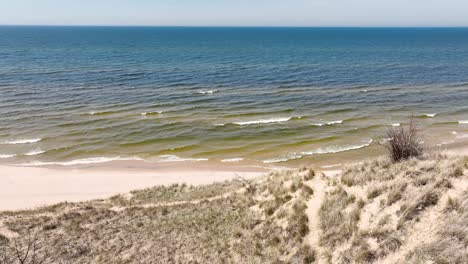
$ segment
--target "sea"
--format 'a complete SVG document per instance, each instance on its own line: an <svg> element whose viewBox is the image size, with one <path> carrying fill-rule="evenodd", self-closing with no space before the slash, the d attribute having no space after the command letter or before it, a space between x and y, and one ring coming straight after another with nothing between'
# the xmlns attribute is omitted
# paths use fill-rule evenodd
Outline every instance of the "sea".
<svg viewBox="0 0 468 264"><path fill-rule="evenodd" d="M425 145L432 149L468 146L468 28L322 28L172 27L66 27L44 26L0 26L0 164L28 166L66 166L136 160L158 163L175 162L230 164L264 166L295 166L299 164L321 164L325 167L339 166L343 162L383 154L387 131L392 128L407 125L413 115Z"/></svg>

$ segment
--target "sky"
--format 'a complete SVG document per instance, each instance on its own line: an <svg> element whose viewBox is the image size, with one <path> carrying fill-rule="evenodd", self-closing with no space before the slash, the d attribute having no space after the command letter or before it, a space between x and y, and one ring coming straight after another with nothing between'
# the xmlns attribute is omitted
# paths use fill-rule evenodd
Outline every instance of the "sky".
<svg viewBox="0 0 468 264"><path fill-rule="evenodd" d="M139 25L154 26L377 26L468 26L468 0L0 0L0 25L122 25L135 26Z"/></svg>

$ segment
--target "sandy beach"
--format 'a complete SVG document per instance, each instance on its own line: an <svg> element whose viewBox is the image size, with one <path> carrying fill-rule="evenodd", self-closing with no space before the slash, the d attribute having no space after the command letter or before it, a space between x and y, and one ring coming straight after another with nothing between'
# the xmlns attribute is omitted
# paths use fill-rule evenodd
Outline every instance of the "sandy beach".
<svg viewBox="0 0 468 264"><path fill-rule="evenodd" d="M260 169L236 170L213 168L207 168L191 169L182 167L178 169L164 168L156 170L141 168L98 167L86 168L49 168L27 167L0 166L0 211L26 209L63 202L75 202L96 199L107 198L115 194L126 193L133 190L146 188L158 185L167 185L175 183L185 183L193 185L209 184L239 177L250 178L262 175L265 171Z"/></svg>
<svg viewBox="0 0 468 264"><path fill-rule="evenodd" d="M0 211L30 209L62 202L77 202L95 199L103 199L118 194L127 193L131 191L161 185L168 185L176 183L185 183L191 185L200 185L220 182L238 177L253 178L260 176L272 170L264 167L254 166L233 166L210 163L201 164L187 163L172 164L168 163L158 164L140 161L129 161L125 162L114 162L84 166L63 166L27 167L0 165ZM321 168L321 172L329 176L334 176L340 173L342 167L360 163L358 162L340 164L340 166L314 166ZM444 153L451 155L468 155L468 149L464 144L456 148L447 149ZM331 159L328 164L336 164L335 159Z"/></svg>

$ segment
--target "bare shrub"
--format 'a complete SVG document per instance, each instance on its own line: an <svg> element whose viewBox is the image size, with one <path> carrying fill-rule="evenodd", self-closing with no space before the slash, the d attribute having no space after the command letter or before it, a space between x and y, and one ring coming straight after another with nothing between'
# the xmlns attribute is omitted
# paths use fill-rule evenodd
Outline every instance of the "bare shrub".
<svg viewBox="0 0 468 264"><path fill-rule="evenodd" d="M389 151L389 155L393 162L397 162L408 159L412 157L420 157L423 153L423 147L417 131L417 127L413 115L407 127L402 126L394 127L388 130L387 134L388 142L386 146L387 150Z"/></svg>
<svg viewBox="0 0 468 264"><path fill-rule="evenodd" d="M41 246L38 239L37 234L32 235L30 234L25 237L13 239L7 243L0 245L0 264L40 264L51 263L50 258L47 251L41 250Z"/></svg>

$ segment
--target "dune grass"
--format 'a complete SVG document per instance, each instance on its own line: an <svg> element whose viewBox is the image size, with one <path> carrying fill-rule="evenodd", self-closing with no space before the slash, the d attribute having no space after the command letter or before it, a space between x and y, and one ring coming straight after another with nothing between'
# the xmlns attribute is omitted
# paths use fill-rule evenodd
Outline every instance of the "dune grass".
<svg viewBox="0 0 468 264"><path fill-rule="evenodd" d="M202 186L190 186L183 184L155 187L105 199L79 203L63 203L34 210L0 213L0 264L77 263L468 263L468 157L451 157L439 154L407 159L396 163L388 158L380 158L345 168L339 176L327 178L308 168L274 172L253 180L242 179ZM314 196L320 203L314 214L318 219L311 219L307 208ZM29 252L24 262L18 262L17 252L21 252L20 257ZM315 182L326 188L318 189Z"/></svg>
<svg viewBox="0 0 468 264"><path fill-rule="evenodd" d="M304 171L273 173L255 181L236 180L228 182L196 187L184 185L163 186L133 192L129 195L115 196L109 199L82 203L70 203L29 211L1 213L0 216L9 230L18 234L18 238L0 238L0 251L4 255L15 256L14 243L23 243L25 239L33 234L37 238L35 256L48 257L44 263L240 263L264 263L285 262L312 263L315 258L314 252L302 239L309 233L304 201L312 195L312 189L305 184L306 179L314 172ZM17 263L14 258L8 262L5 258L2 264ZM34 263L31 254L25 263Z"/></svg>
<svg viewBox="0 0 468 264"><path fill-rule="evenodd" d="M387 258L392 259L389 263L468 263L468 258L466 252L468 223L463 205L460 201L466 201L468 194L458 197L460 192L467 186L468 178L466 172L468 165L468 158L453 158L443 155L436 155L419 158L411 158L395 163L390 159L382 158L345 169L336 185L331 185L320 210L320 220L322 224L321 245L328 261L332 263L379 263ZM434 237L431 230L440 229L437 239L427 239ZM418 235L421 241L412 246L413 240L418 242ZM358 204L353 202L353 195L357 198ZM456 196L449 199L448 192ZM453 255L450 251L462 250ZM423 244L426 239L433 242ZM448 205L442 207L442 200Z"/></svg>

